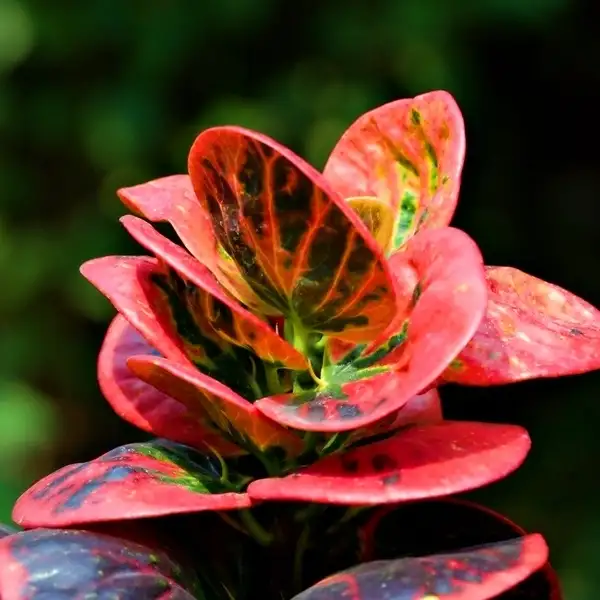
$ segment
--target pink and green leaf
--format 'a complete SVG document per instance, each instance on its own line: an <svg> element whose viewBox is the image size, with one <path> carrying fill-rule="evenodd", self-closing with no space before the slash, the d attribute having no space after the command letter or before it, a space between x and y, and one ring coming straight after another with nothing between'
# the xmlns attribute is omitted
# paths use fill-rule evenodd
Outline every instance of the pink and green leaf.
<svg viewBox="0 0 600 600"><path fill-rule="evenodd" d="M331 455L306 468L285 477L257 480L250 483L247 492L252 500L299 501L351 505L371 505L412 501L445 496L477 488L502 478L520 466L529 450L531 443L526 431L518 426L480 423L446 421L435 424L409 426L387 439L352 449L342 454Z"/></svg>
<svg viewBox="0 0 600 600"><path fill-rule="evenodd" d="M265 395L258 381L266 385L269 370L278 367L259 360L252 350L239 346L224 338L214 326L199 299L208 297L199 288L180 277L174 270L164 266L158 260L146 257L105 257L86 262L81 269L85 277L103 293L142 336L163 356L176 362L189 365L193 364L203 372L230 386L247 398L253 399Z"/></svg>
<svg viewBox="0 0 600 600"><path fill-rule="evenodd" d="M386 328L395 313L395 294L387 264L378 245L358 216L328 185L321 174L289 150L266 136L237 127L220 127L204 131L196 139L189 155L189 171L196 195L210 216L216 237L225 254L231 257L259 298L292 320L299 330L320 332L351 341L367 341Z"/></svg>
<svg viewBox="0 0 600 600"><path fill-rule="evenodd" d="M307 359L275 332L267 322L261 319L245 308L224 291L207 268L178 246L160 234L148 223L135 217L129 216L120 219L128 232L143 246L172 269L188 283L187 288L193 287L194 296L189 302L197 320L202 312L208 322L202 329L212 329L218 336L234 345L253 351L259 358L278 367L301 370L307 369Z"/></svg>
<svg viewBox="0 0 600 600"><path fill-rule="evenodd" d="M296 456L303 451L303 443L300 437L264 416L255 406L222 384L191 367L153 356L135 356L129 358L128 365L132 372L142 381L184 405L205 429L220 432L227 440L247 450L258 450L262 453L278 448L288 456Z"/></svg>
<svg viewBox="0 0 600 600"><path fill-rule="evenodd" d="M196 197L188 175L172 175L134 186L118 190L119 197L130 210L153 222L168 222L174 229L184 246L203 264L212 272L221 285L235 297L257 313L268 314L272 313L267 305L259 299L245 280L233 261L219 250L209 217Z"/></svg>
<svg viewBox="0 0 600 600"><path fill-rule="evenodd" d="M543 566L547 559L548 551L547 545L539 534L524 537L448 554L375 561L357 566L327 578L294 597L293 600L382 600L396 598L410 600L488 600L510 590Z"/></svg>
<svg viewBox="0 0 600 600"><path fill-rule="evenodd" d="M248 480L224 470L223 463L213 454L202 454L189 447L164 440L154 440L149 442L129 444L115 449L91 461L67 466L47 476L35 484L18 499L13 512L13 521L24 527L56 527L98 522L123 520L207 511L232 510L249 507L251 502L247 494L239 492Z"/></svg>
<svg viewBox="0 0 600 600"><path fill-rule="evenodd" d="M486 313L477 331L466 347L444 373L444 380L469 385L493 385L543 377L557 377L600 369L600 311L568 291L511 267L488 267L486 273L489 299Z"/></svg>
<svg viewBox="0 0 600 600"><path fill-rule="evenodd" d="M162 437L203 450L214 449L224 456L237 455L245 451L223 438L223 434L208 426L195 411L179 400L145 383L136 376L127 365L127 360L132 356L153 354L154 350L128 322L122 315L117 315L109 327L99 355L98 364L98 380L102 393L119 416L135 426L158 437Z"/></svg>
<svg viewBox="0 0 600 600"><path fill-rule="evenodd" d="M160 598L164 600L192 600L201 592L195 580L186 573L164 553L130 541L92 532L55 529L37 529L18 533L0 541L0 596L4 600L35 600L43 598Z"/></svg>
<svg viewBox="0 0 600 600"><path fill-rule="evenodd" d="M394 209L395 217L391 248L392 252L398 249L421 228L436 228L448 225L456 207L465 152L464 123L459 109L451 95L442 91L435 91L412 98L389 103L362 115L343 135L332 152L324 170L324 176L336 192L346 198L361 196L372 196L384 201Z"/></svg>
<svg viewBox="0 0 600 600"><path fill-rule="evenodd" d="M269 417L288 427L314 431L343 431L366 426L399 410L409 399L430 387L465 346L476 331L485 311L487 293L482 259L477 245L464 233L452 227L418 233L407 245L406 251L393 256L390 261L398 296L397 315L386 331L368 345L355 345L344 355L349 345L335 340L327 342L327 360L322 370L320 387L315 390L276 395L259 399L255 405Z"/></svg>

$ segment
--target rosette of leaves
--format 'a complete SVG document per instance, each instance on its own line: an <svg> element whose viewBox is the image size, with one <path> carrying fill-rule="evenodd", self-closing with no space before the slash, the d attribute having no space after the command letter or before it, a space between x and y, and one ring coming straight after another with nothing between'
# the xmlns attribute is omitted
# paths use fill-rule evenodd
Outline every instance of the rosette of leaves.
<svg viewBox="0 0 600 600"><path fill-rule="evenodd" d="M237 127L218 127L201 132L190 150L187 175L173 175L117 192L136 216L122 217L124 227L152 256L110 256L86 262L81 271L118 309L99 355L98 375L103 393L119 415L160 439L124 446L86 463L68 466L37 483L17 501L13 518L24 527L68 527L190 514L220 525L210 544L225 541L224 528L243 539L226 545L239 549L240 555L191 565L199 573L221 573L223 565L238 565L195 597L240 598L253 586L234 574L257 556L281 558L257 562L261 577L278 584L251 597L288 598L335 570L361 565L302 593L298 599L442 598L472 600L496 597L546 564L547 548L538 535L436 558L418 559L406 547L393 556L365 552L366 536L340 541L364 531L376 505L401 510L404 503L446 496L479 487L507 475L521 464L531 446L527 433L518 426L443 420L437 388L445 382L487 385L590 371L600 365L600 312L568 291L509 267L485 267L477 245L466 233L448 226L456 204L465 149L464 127L459 109L447 92L437 92L388 104L360 117L340 138L322 174L285 147L262 134ZM15 539L37 540L36 535L72 542L67 533L19 533ZM94 538L79 538L85 552L95 553ZM172 226L163 234L149 223L166 222ZM151 576L175 581L168 570ZM400 538L406 537L407 527L394 529ZM146 572L146 563L133 571Z"/></svg>

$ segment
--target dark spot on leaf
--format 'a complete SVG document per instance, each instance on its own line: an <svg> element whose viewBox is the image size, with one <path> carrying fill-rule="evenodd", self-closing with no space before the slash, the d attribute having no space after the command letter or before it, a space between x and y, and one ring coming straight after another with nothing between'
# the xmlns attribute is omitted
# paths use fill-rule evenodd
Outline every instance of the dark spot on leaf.
<svg viewBox="0 0 600 600"><path fill-rule="evenodd" d="M306 412L306 417L311 421L316 422L320 422L326 419L326 411L324 406L317 401L311 403L307 405Z"/></svg>
<svg viewBox="0 0 600 600"><path fill-rule="evenodd" d="M577 328L573 328L570 330L570 334L575 336L579 336L583 335L583 331Z"/></svg>
<svg viewBox="0 0 600 600"><path fill-rule="evenodd" d="M372 457L371 462L374 471L379 472L398 468L398 465L396 461L388 455L384 454L377 454Z"/></svg>
<svg viewBox="0 0 600 600"><path fill-rule="evenodd" d="M357 405L353 404L339 404L336 408L338 414L341 419L354 419L360 417L362 413L361 409Z"/></svg>
<svg viewBox="0 0 600 600"><path fill-rule="evenodd" d="M356 473L359 468L359 461L356 459L350 458L343 456L341 460L342 460L342 466L344 470L350 473Z"/></svg>

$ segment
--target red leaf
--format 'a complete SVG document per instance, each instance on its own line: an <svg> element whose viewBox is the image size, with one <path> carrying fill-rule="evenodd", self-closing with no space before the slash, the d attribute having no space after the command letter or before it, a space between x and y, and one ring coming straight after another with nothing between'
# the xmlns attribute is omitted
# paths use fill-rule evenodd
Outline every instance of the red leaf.
<svg viewBox="0 0 600 600"><path fill-rule="evenodd" d="M157 260L145 257L108 256L91 260L83 264L80 269L81 273L87 279L107 297L115 307L152 347L164 356L186 363L188 359L184 349L182 340L178 337L172 322L171 310L165 297L152 281L152 276L163 273Z"/></svg>
<svg viewBox="0 0 600 600"><path fill-rule="evenodd" d="M0 541L0 596L4 600L38 600L42 598L159 598L163 600L191 600L195 598L182 587L189 582L193 586L194 582L182 577L182 569L163 553L129 541L86 531L37 529L19 533Z"/></svg>
<svg viewBox="0 0 600 600"><path fill-rule="evenodd" d="M209 217L196 198L188 175L173 175L134 186L118 190L118 195L128 208L153 222L165 221L171 224L181 241L190 252L194 256L212 272L224 288L249 307L260 313L268 314L268 306L261 302L246 282L233 262L218 251L217 242L213 233Z"/></svg>
<svg viewBox="0 0 600 600"><path fill-rule="evenodd" d="M87 262L81 268L82 272L113 304L124 316L160 354L181 364L194 365L206 373L240 392L244 397L253 399L264 395L264 391L258 387L255 377L257 370L276 369L277 365L269 365L257 359L252 350L236 345L221 335L215 324L220 326L217 316L210 312L214 307L198 305L199 299L208 300L212 299L198 288L182 279L172 270L167 269L154 259L143 257L105 257ZM219 305L223 310L220 316L225 316L227 306Z"/></svg>
<svg viewBox="0 0 600 600"><path fill-rule="evenodd" d="M355 348L343 358L335 341L330 349L339 362L323 369L321 376L325 385L319 391L270 396L258 400L256 406L269 417L288 427L314 431L342 431L366 426L398 410L412 397L434 383L474 334L484 314L487 295L482 259L476 244L463 232L451 227L432 231L425 231L412 238L405 251L392 257L390 263L397 281L398 313L390 328L361 353L359 348Z"/></svg>
<svg viewBox="0 0 600 600"><path fill-rule="evenodd" d="M284 450L288 456L295 456L302 452L304 446L302 440L296 435L270 420L257 410L255 406L222 384L190 367L152 356L137 356L129 359L128 366L141 380L174 398L187 407L191 414L195 414L198 421L208 424L213 423L232 441L247 449L253 446L263 452L270 448L278 447Z"/></svg>
<svg viewBox="0 0 600 600"><path fill-rule="evenodd" d="M530 440L525 430L517 426L466 422L444 422L437 424L410 427L397 433L394 437L350 450L342 455L331 455L298 472L282 478L263 479L252 482L247 491L252 500L278 500L318 502L332 504L369 505L417 500L448 495L477 488L502 478L515 469L522 463L530 447Z"/></svg>
<svg viewBox="0 0 600 600"><path fill-rule="evenodd" d="M467 346L444 374L444 380L471 385L485 385L500 384L540 377L554 377L591 371L600 368L600 311L568 291L510 267L487 267L489 298L487 312L479 328Z"/></svg>
<svg viewBox="0 0 600 600"><path fill-rule="evenodd" d="M372 562L363 564L328 578L296 596L292 600L382 600L396 598L410 600L488 600L512 588L539 569L547 561L548 549L542 537L538 534L464 551L441 555Z"/></svg>
<svg viewBox="0 0 600 600"><path fill-rule="evenodd" d="M204 424L196 413L178 400L145 383L130 370L126 363L131 356L152 354L154 350L121 315L117 315L109 327L99 355L98 366L98 379L102 393L120 417L139 428L154 435L206 450L207 446L216 450L223 456L230 456L243 453L242 449L223 439L222 434Z"/></svg>
<svg viewBox="0 0 600 600"><path fill-rule="evenodd" d="M392 429L411 424L417 424L421 425L439 422L443 420L441 400L437 389L432 389L424 393L419 394L410 399L398 412L392 424L388 429Z"/></svg>
<svg viewBox="0 0 600 600"><path fill-rule="evenodd" d="M161 440L122 446L88 462L66 466L36 483L18 499L13 512L13 521L27 528L48 526L53 527L105 521L112 521L207 511L230 510L249 507L251 502L247 494L236 492L232 483L221 481L220 465L214 457L200 454L187 447Z"/></svg>
<svg viewBox="0 0 600 600"><path fill-rule="evenodd" d="M220 127L204 131L196 139L190 152L189 169L196 195L211 217L215 234L225 253L231 257L259 298L293 319L300 329L326 333L352 341L368 341L388 325L395 311L395 296L387 265L375 241L357 215L329 188L322 175L289 150L266 136L237 127Z"/></svg>
<svg viewBox="0 0 600 600"><path fill-rule="evenodd" d="M324 171L324 176L334 189L345 198L357 196L374 196L389 203L396 212L392 249L398 249L421 228L434 228L448 225L456 206L465 151L464 123L459 109L451 95L442 91L435 91L409 99L396 101L377 108L361 116L343 135L331 154Z"/></svg>
<svg viewBox="0 0 600 600"><path fill-rule="evenodd" d="M211 328L223 338L234 344L251 350L262 360L291 369L303 370L307 369L307 359L274 331L267 322L262 320L250 312L224 292L207 268L193 258L181 248L160 234L150 225L143 220L127 215L120 220L127 230L139 243L174 270L187 281L197 287L197 297L195 301L207 317Z"/></svg>

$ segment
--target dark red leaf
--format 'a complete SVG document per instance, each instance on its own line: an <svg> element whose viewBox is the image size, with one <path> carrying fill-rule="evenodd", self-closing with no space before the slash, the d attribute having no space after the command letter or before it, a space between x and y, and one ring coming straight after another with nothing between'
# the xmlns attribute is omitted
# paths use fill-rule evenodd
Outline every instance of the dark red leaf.
<svg viewBox="0 0 600 600"><path fill-rule="evenodd" d="M118 195L128 208L153 222L165 221L170 223L187 249L203 264L211 271L224 288L246 305L259 313L269 314L268 306L258 298L244 279L233 261L218 250L217 244L209 217L196 198L188 175L173 175L134 186L118 190Z"/></svg>
<svg viewBox="0 0 600 600"><path fill-rule="evenodd" d="M296 456L302 452L304 445L300 437L264 416L254 405L215 380L200 373L196 369L157 357L149 356L137 356L129 359L128 364L134 374L143 381L174 398L187 407L190 413L194 415L199 423L218 428L231 441L246 449L258 449L263 452L276 447L283 449L288 456Z"/></svg>
<svg viewBox="0 0 600 600"><path fill-rule="evenodd" d="M395 559L408 556L423 556L433 554L449 553L486 544L500 542L519 536L526 536L527 532L504 516L478 504L463 499L449 498L445 499L385 506L374 511L358 533L362 550L359 556L361 562ZM561 589L551 565L547 562L544 567L518 585L498 598L509 600L530 600L534 599L561 600Z"/></svg>
<svg viewBox="0 0 600 600"><path fill-rule="evenodd" d="M471 385L485 385L500 384L541 377L554 377L591 371L600 368L600 311L568 291L510 267L487 267L489 298L486 314L473 338L444 374L444 380Z"/></svg>
<svg viewBox="0 0 600 600"><path fill-rule="evenodd" d="M421 232L411 239L404 252L395 254L390 261L397 284L398 302L397 315L389 328L369 345L355 346L344 355L340 350L338 341L329 342L328 353L338 361L325 365L321 373L322 387L314 391L270 396L258 400L257 407L269 417L288 427L318 431L342 431L366 426L398 410L412 397L432 385L473 336L484 314L487 295L482 257L476 245L463 231L451 227Z"/></svg>
<svg viewBox="0 0 600 600"><path fill-rule="evenodd" d="M249 484L247 492L253 500L277 500L317 502L330 504L369 505L409 501L444 496L477 488L504 477L522 463L530 447L530 440L525 430L518 426L494 424L446 421L442 423L408 427L390 438L327 457L308 467L285 477L257 480Z"/></svg>
<svg viewBox="0 0 600 600"><path fill-rule="evenodd" d="M215 234L224 252L231 257L255 292L261 299L293 320L297 330L322 332L352 341L367 341L385 329L395 312L395 294L386 262L376 242L360 219L327 184L322 175L288 149L266 136L237 127L219 127L204 131L195 140L189 156L189 170L196 195L211 217Z"/></svg>
<svg viewBox="0 0 600 600"><path fill-rule="evenodd" d="M124 445L89 462L66 466L36 483L18 499L13 512L13 518L16 523L26 527L63 526L104 521L113 521L212 510L229 510L248 507L251 502L247 494L237 493L246 481L223 481L220 463L214 456L200 454L188 447L162 440L154 440L149 442Z"/></svg>
<svg viewBox="0 0 600 600"><path fill-rule="evenodd" d="M363 564L328 578L296 596L292 600L389 600L393 599L420 600L488 600L512 588L543 566L548 556L548 549L541 535L531 535L525 537L450 554L372 562Z"/></svg>
<svg viewBox="0 0 600 600"><path fill-rule="evenodd" d="M160 234L148 223L136 217L126 216L121 221L129 233L143 246L154 254L158 259L163 261L196 289L194 305L205 314L211 329L232 344L250 349L262 360L289 369L305 370L307 366L307 359L273 330L268 323L253 314L224 292L208 269L181 248Z"/></svg>
<svg viewBox="0 0 600 600"><path fill-rule="evenodd" d="M344 197L367 196L376 197L391 205L395 213L391 248L396 250L421 228L434 228L448 225L456 206L465 151L465 136L462 115L452 96L445 91L435 91L412 98L389 103L364 114L345 132L331 154L324 171L324 176L336 191Z"/></svg>
<svg viewBox="0 0 600 600"><path fill-rule="evenodd" d="M120 417L143 430L158 436L205 450L209 447L217 450L223 457L243 453L242 449L223 439L222 434L209 427L199 419L198 414L184 403L143 382L127 367L127 361L131 356L152 354L153 349L137 332L122 315L117 315L109 327L99 355L98 364L98 379L102 393Z"/></svg>
<svg viewBox="0 0 600 600"><path fill-rule="evenodd" d="M189 592L200 592L195 581L185 574L180 567L163 553L129 541L84 531L38 529L18 533L0 541L0 597L4 600L32 600L74 598L118 598L122 600L139 600L146 598L165 600L191 600L198 596Z"/></svg>

